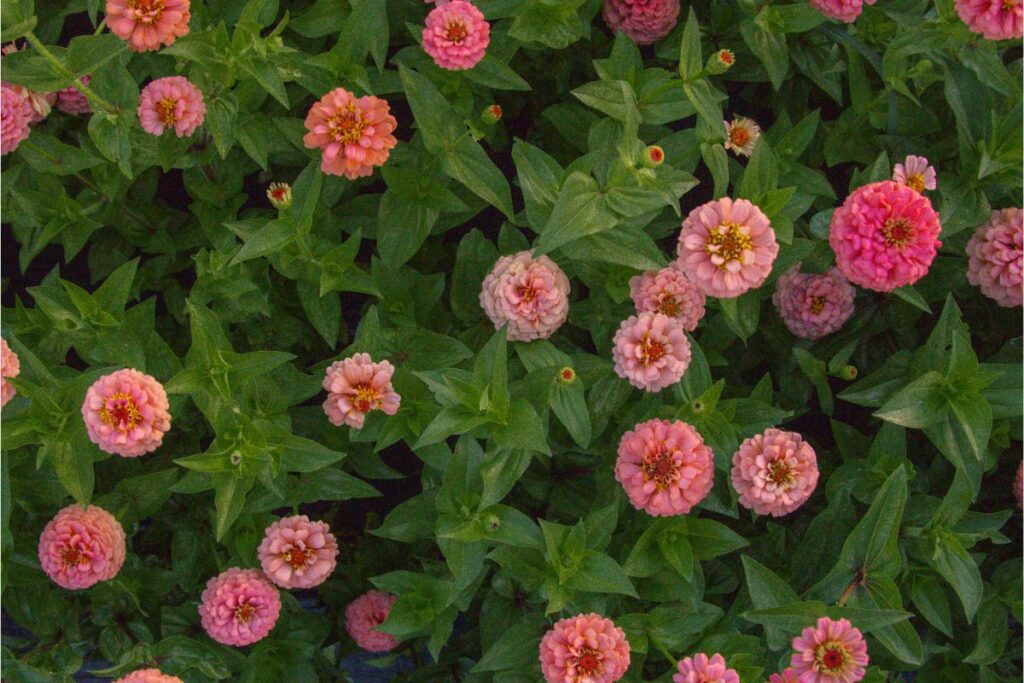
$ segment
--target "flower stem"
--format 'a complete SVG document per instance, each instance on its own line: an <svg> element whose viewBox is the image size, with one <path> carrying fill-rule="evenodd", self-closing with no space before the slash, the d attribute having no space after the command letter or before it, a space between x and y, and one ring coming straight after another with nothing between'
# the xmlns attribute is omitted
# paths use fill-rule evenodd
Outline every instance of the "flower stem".
<svg viewBox="0 0 1024 683"><path fill-rule="evenodd" d="M855 592L858 587L864 584L867 575L862 571L858 571L857 575L851 583L847 587L837 602L837 606L842 607Z"/></svg>
<svg viewBox="0 0 1024 683"><path fill-rule="evenodd" d="M73 78L72 85L88 99L93 106L105 110L108 114L117 115L119 110L112 104L97 94L87 86L82 83L81 79L75 78L73 73L35 36L34 32L30 31L25 36L28 43L43 56L61 76Z"/></svg>
<svg viewBox="0 0 1024 683"><path fill-rule="evenodd" d="M667 660L671 662L675 669L679 662L669 653L667 649L658 639L653 633L648 633L648 637L650 642Z"/></svg>
<svg viewBox="0 0 1024 683"><path fill-rule="evenodd" d="M93 35L98 35L105 29L106 25L106 18L103 18L97 27Z"/></svg>

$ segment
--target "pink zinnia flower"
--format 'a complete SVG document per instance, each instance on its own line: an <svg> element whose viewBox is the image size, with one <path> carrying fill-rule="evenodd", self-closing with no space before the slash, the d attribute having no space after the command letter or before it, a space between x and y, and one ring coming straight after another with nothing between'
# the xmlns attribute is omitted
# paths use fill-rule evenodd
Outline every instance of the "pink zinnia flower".
<svg viewBox="0 0 1024 683"><path fill-rule="evenodd" d="M357 97L346 89L339 87L326 94L317 102L313 104L305 119L306 134L302 140L307 148L322 148L321 171L330 175L344 175L350 180L371 175L375 167L383 165L388 159L390 151L396 144L396 139L392 134L397 126L397 120L391 115L388 101L372 96Z"/></svg>
<svg viewBox="0 0 1024 683"><path fill-rule="evenodd" d="M476 6L464 0L454 0L435 7L428 15L422 35L422 42L424 50L440 68L451 70L471 69L482 60L490 41L490 25L485 19L483 14Z"/></svg>
<svg viewBox="0 0 1024 683"><path fill-rule="evenodd" d="M20 362L19 358L15 352L11 350L6 340L0 339L0 379L0 408L6 405L16 394L16 388L6 379L17 377L20 373Z"/></svg>
<svg viewBox="0 0 1024 683"><path fill-rule="evenodd" d="M740 495L739 503L758 514L776 517L785 515L799 508L810 496L816 487L819 475L814 449L797 433L770 428L761 433L745 440L733 456L731 476L733 486Z"/></svg>
<svg viewBox="0 0 1024 683"><path fill-rule="evenodd" d="M604 0L603 17L612 31L623 31L636 45L647 45L667 36L676 25L680 9L680 0Z"/></svg>
<svg viewBox="0 0 1024 683"><path fill-rule="evenodd" d="M374 589L357 598L345 608L345 629L359 647L370 652L383 652L393 650L399 644L393 635L376 630L379 625L385 622L397 597Z"/></svg>
<svg viewBox="0 0 1024 683"><path fill-rule="evenodd" d="M839 330L854 312L855 288L834 268L823 274L807 274L799 272L800 266L798 262L778 279L772 300L787 328L797 337L815 340Z"/></svg>
<svg viewBox="0 0 1024 683"><path fill-rule="evenodd" d="M170 428L169 402L162 386L155 378L133 369L124 369L101 377L88 389L81 410L90 440L105 452L126 457L135 457L154 451L161 445L163 436Z"/></svg>
<svg viewBox="0 0 1024 683"><path fill-rule="evenodd" d="M725 149L733 151L738 156L750 156L753 152L756 144L760 137L761 131L759 125L751 119L739 116L732 121L724 121L726 132L726 140L724 144Z"/></svg>
<svg viewBox="0 0 1024 683"><path fill-rule="evenodd" d="M773 673L769 678L768 683L800 683L799 677L792 667L784 669L781 673Z"/></svg>
<svg viewBox="0 0 1024 683"><path fill-rule="evenodd" d="M854 191L834 213L831 222L829 243L836 255L837 266L842 274L853 283L875 291L886 292L915 282L926 274L941 244L938 238L941 228L938 216L925 196L905 185L892 181L880 181L865 185Z"/></svg>
<svg viewBox="0 0 1024 683"><path fill-rule="evenodd" d="M853 23L861 13L865 4L873 5L876 0L810 0L810 6L829 18L847 23Z"/></svg>
<svg viewBox="0 0 1024 683"><path fill-rule="evenodd" d="M638 313L661 313L678 320L685 331L693 331L705 313L705 296L674 264L658 271L650 271L630 279L630 294Z"/></svg>
<svg viewBox="0 0 1024 683"><path fill-rule="evenodd" d="M44 572L57 584L66 589L84 589L115 577L123 564L126 554L126 539L122 526L110 513L95 505L84 508L78 505L71 505L62 509L45 527L40 537L38 547L38 558Z"/></svg>
<svg viewBox="0 0 1024 683"><path fill-rule="evenodd" d="M738 674L734 669L728 668L722 655L717 653L710 658L702 652L691 657L686 657L678 662L678 672L672 676L673 683L741 683Z"/></svg>
<svg viewBox="0 0 1024 683"><path fill-rule="evenodd" d="M1013 491L1019 508L1024 509L1024 461L1022 461L1017 470L1014 478L1013 487Z"/></svg>
<svg viewBox="0 0 1024 683"><path fill-rule="evenodd" d="M650 392L657 392L679 381L685 372L691 360L691 348L682 325L677 319L658 313L640 313L623 321L614 337L612 354L616 373L620 378L627 379L634 387Z"/></svg>
<svg viewBox="0 0 1024 683"><path fill-rule="evenodd" d="M191 135L204 121L206 110L202 92L183 76L172 76L158 79L151 82L144 87L141 93L137 111L143 130L158 137L167 128L173 129L179 138Z"/></svg>
<svg viewBox="0 0 1024 683"><path fill-rule="evenodd" d="M892 180L901 184L906 185L919 192L936 189L936 169L930 165L926 157L908 155L902 163L897 163L894 167Z"/></svg>
<svg viewBox="0 0 1024 683"><path fill-rule="evenodd" d="M199 609L202 625L211 638L223 644L240 647L254 643L266 637L276 624L281 608L279 592L259 570L251 569L230 568L209 580L202 594Z"/></svg>
<svg viewBox="0 0 1024 683"><path fill-rule="evenodd" d="M721 298L733 298L761 285L768 276L779 249L774 232L766 216L757 206L747 200L724 197L693 209L683 222L678 241L678 266L705 295Z"/></svg>
<svg viewBox="0 0 1024 683"><path fill-rule="evenodd" d="M1024 240L1024 211L1018 208L993 211L988 222L978 228L967 244L966 251L969 256L967 278L972 285L979 286L983 294L1005 307L1021 306L1024 295L1022 291L1022 272L1024 268L1024 250L1021 245Z"/></svg>
<svg viewBox="0 0 1024 683"><path fill-rule="evenodd" d="M86 96L73 86L70 86L62 90L58 91L56 106L63 112L72 115L79 115L88 114L92 112L91 106ZM91 81L91 75L85 75L80 79L83 85L88 86Z"/></svg>
<svg viewBox="0 0 1024 683"><path fill-rule="evenodd" d="M794 652L790 663L801 683L854 683L865 677L865 668L869 662L866 643L860 631L845 619L835 621L827 617L820 617L817 622L817 627L806 627L800 636L794 638L792 644Z"/></svg>
<svg viewBox="0 0 1024 683"><path fill-rule="evenodd" d="M16 150L20 143L29 137L31 131L30 126L34 113L28 102L9 84L5 82L0 84L0 155L6 155Z"/></svg>
<svg viewBox="0 0 1024 683"><path fill-rule="evenodd" d="M546 683L613 683L624 676L630 664L630 648L624 632L610 620L595 613L590 613L560 620L546 633L539 645L539 658Z"/></svg>
<svg viewBox="0 0 1024 683"><path fill-rule="evenodd" d="M190 17L190 0L106 0L106 21L112 32L120 38L127 41L129 50L137 52L155 51L166 45L171 45L178 38L188 34Z"/></svg>
<svg viewBox="0 0 1024 683"><path fill-rule="evenodd" d="M394 391L391 380L395 367L386 360L376 364L367 353L358 353L353 356L333 363L327 369L322 385L328 393L323 408L331 423L338 427L344 424L357 429L363 426L366 413L378 409L389 415L397 414L402 397Z"/></svg>
<svg viewBox="0 0 1024 683"><path fill-rule="evenodd" d="M653 419L638 424L621 438L615 468L616 479L621 483L634 507L654 516L669 516L686 514L707 496L713 485L714 470L713 453L696 430L685 422Z"/></svg>
<svg viewBox="0 0 1024 683"><path fill-rule="evenodd" d="M956 11L971 31L989 40L1020 39L1024 34L1024 12L1021 0L956 0L955 5Z"/></svg>
<svg viewBox="0 0 1024 683"><path fill-rule="evenodd" d="M38 123L48 116L57 100L59 94L55 92L44 93L31 90L21 85L6 82L5 85L23 98L29 106L30 112L29 123ZM0 55L6 56L19 50L17 44L12 42L0 49Z"/></svg>
<svg viewBox="0 0 1024 683"><path fill-rule="evenodd" d="M183 683L179 677L165 674L154 668L137 670L125 676L114 681L113 683Z"/></svg>
<svg viewBox="0 0 1024 683"><path fill-rule="evenodd" d="M494 267L484 280L479 297L480 304L494 325L496 330L508 323L507 338L512 341L530 341L549 337L567 320L568 310L569 281L559 266L546 256L532 257L528 250L499 258Z"/></svg>
<svg viewBox="0 0 1024 683"><path fill-rule="evenodd" d="M279 519L266 529L265 537L256 552L264 572L272 582L283 588L311 588L324 582L335 569L338 546L327 524L321 521L311 521L304 514Z"/></svg>

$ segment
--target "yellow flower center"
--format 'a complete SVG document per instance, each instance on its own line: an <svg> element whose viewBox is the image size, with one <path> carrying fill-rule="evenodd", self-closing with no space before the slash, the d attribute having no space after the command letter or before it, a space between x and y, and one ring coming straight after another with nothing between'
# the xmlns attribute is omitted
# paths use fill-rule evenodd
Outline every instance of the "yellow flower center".
<svg viewBox="0 0 1024 683"><path fill-rule="evenodd" d="M659 490L663 490L669 486L674 478L677 469L672 459L672 453L663 450L651 456L646 457L641 465L641 471L645 481L654 481L656 486Z"/></svg>
<svg viewBox="0 0 1024 683"><path fill-rule="evenodd" d="M238 606L234 611L234 620L238 623L245 624L249 622L257 609L252 604L248 603L243 604Z"/></svg>
<svg viewBox="0 0 1024 683"><path fill-rule="evenodd" d="M750 236L740 231L741 225L736 223L726 221L710 232L705 244L705 252L711 255L718 255L723 261L717 264L717 268L724 269L730 260L740 260L744 251L752 249L753 244Z"/></svg>
<svg viewBox="0 0 1024 683"><path fill-rule="evenodd" d="M355 386L356 396L354 402L355 407L360 411L365 413L373 409L380 398L380 394L371 386L367 384L360 384Z"/></svg>
<svg viewBox="0 0 1024 683"><path fill-rule="evenodd" d="M522 285L517 288L517 292L520 297L522 303L529 303L533 301L537 293L534 287L530 285Z"/></svg>
<svg viewBox="0 0 1024 683"><path fill-rule="evenodd" d="M794 481L794 473L788 463L783 460L777 460L770 462L767 466L767 471L766 480L771 483L777 486L786 486L790 484Z"/></svg>
<svg viewBox="0 0 1024 683"><path fill-rule="evenodd" d="M1009 12L1013 12L1018 4L1017 0L1002 0L1002 7L1003 11Z"/></svg>
<svg viewBox="0 0 1024 683"><path fill-rule="evenodd" d="M348 144L358 142L368 124L362 114L356 107L355 103L350 103L346 109L338 111L328 119L327 123L329 136L333 141Z"/></svg>
<svg viewBox="0 0 1024 683"><path fill-rule="evenodd" d="M464 22L458 19L454 19L445 24L445 39L454 43L460 43L468 36L468 30Z"/></svg>
<svg viewBox="0 0 1024 683"><path fill-rule="evenodd" d="M652 341L646 332L639 343L641 355L640 356L640 362L645 367L656 361L665 355L666 351L664 345L658 342Z"/></svg>
<svg viewBox="0 0 1024 683"><path fill-rule="evenodd" d="M169 98L164 98L157 102L158 115L161 122L165 127L170 127L174 126L177 120L176 113L176 101Z"/></svg>
<svg viewBox="0 0 1024 683"><path fill-rule="evenodd" d="M750 133L745 127L738 125L734 125L729 133L729 140L731 144L737 147L742 147L748 143L750 139Z"/></svg>
<svg viewBox="0 0 1024 683"><path fill-rule="evenodd" d="M132 396L124 392L117 392L108 397L98 412L101 421L108 426L113 427L122 432L128 432L135 428L141 420L141 414Z"/></svg>
<svg viewBox="0 0 1024 683"><path fill-rule="evenodd" d="M128 0L127 6L132 12L135 23L150 24L156 23L160 18L164 10L164 0Z"/></svg>
<svg viewBox="0 0 1024 683"><path fill-rule="evenodd" d="M811 308L812 313L816 314L820 313L823 309L826 303L826 297L822 296L813 297L810 308Z"/></svg>
<svg viewBox="0 0 1024 683"><path fill-rule="evenodd" d="M278 555L279 557L289 564L293 570L304 568L309 564L315 553L312 549L300 549L294 548Z"/></svg>
<svg viewBox="0 0 1024 683"><path fill-rule="evenodd" d="M913 229L907 221L901 218L889 219L884 223L882 229L883 237L886 245L891 247L894 246L898 249L901 249L909 243L913 237Z"/></svg>
<svg viewBox="0 0 1024 683"><path fill-rule="evenodd" d="M923 174L914 174L907 179L907 185L918 192L923 192L925 188L925 180ZM1014 0L1008 0L1011 2Z"/></svg>

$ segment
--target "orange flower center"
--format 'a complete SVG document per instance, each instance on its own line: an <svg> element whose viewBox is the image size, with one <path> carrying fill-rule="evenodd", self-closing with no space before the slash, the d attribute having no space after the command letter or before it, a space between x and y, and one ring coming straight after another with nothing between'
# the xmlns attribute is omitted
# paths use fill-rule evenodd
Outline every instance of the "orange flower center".
<svg viewBox="0 0 1024 683"><path fill-rule="evenodd" d="M124 392L117 392L110 396L99 410L99 418L106 425L117 429L122 432L128 432L135 428L141 420L141 414L132 396Z"/></svg>
<svg viewBox="0 0 1024 683"><path fill-rule="evenodd" d="M651 340L645 332L639 344L641 353L640 360L641 364L645 367L658 360L666 354L666 350L663 344Z"/></svg>
<svg viewBox="0 0 1024 683"><path fill-rule="evenodd" d="M1016 0L1002 0L1002 7L1003 11L1010 12L1014 11L1018 4Z"/></svg>
<svg viewBox="0 0 1024 683"><path fill-rule="evenodd" d="M794 479L794 473L788 463L783 460L771 461L767 466L767 481L777 486L785 486L791 484Z"/></svg>
<svg viewBox="0 0 1024 683"><path fill-rule="evenodd" d="M312 549L303 549L294 548L279 555L279 557L289 564L294 571L308 566L315 553Z"/></svg>
<svg viewBox="0 0 1024 683"><path fill-rule="evenodd" d="M728 50L722 50L719 54L719 58L724 64L728 65L732 64L734 60L734 56L732 52Z"/></svg>
<svg viewBox="0 0 1024 683"><path fill-rule="evenodd" d="M177 102L169 98L165 98L157 101L157 106L159 118L162 124L167 127L175 126L177 119L175 112Z"/></svg>
<svg viewBox="0 0 1024 683"><path fill-rule="evenodd" d="M838 673L844 671L847 667L850 657L845 647L840 642L830 641L817 646L815 653L815 661L817 670L829 673Z"/></svg>
<svg viewBox="0 0 1024 683"><path fill-rule="evenodd" d="M78 548L70 546L65 546L60 550L62 564L66 567L75 567L82 563L85 559Z"/></svg>
<svg viewBox="0 0 1024 683"><path fill-rule="evenodd" d="M156 23L160 18L164 10L164 0L128 0L127 6L133 12L135 23L150 24Z"/></svg>
<svg viewBox="0 0 1024 683"><path fill-rule="evenodd" d="M811 309L812 313L816 314L820 313L823 309L826 303L826 297L822 296L813 297L811 304Z"/></svg>
<svg viewBox="0 0 1024 683"><path fill-rule="evenodd" d="M454 19L445 24L445 39L454 43L460 43L468 36L468 31L464 22L458 19Z"/></svg>
<svg viewBox="0 0 1024 683"><path fill-rule="evenodd" d="M284 188L278 188L276 189L272 189L271 192L273 198L278 201L283 200L287 193L287 190Z"/></svg>
<svg viewBox="0 0 1024 683"><path fill-rule="evenodd" d="M245 624L249 622L257 609L252 604L248 603L243 604L238 606L234 611L234 620L238 623Z"/></svg>
<svg viewBox="0 0 1024 683"><path fill-rule="evenodd" d="M576 677L577 682L583 681L601 673L602 669L601 659L596 651L589 648L581 648L578 653L575 659Z"/></svg>
<svg viewBox="0 0 1024 683"><path fill-rule="evenodd" d="M327 123L329 136L333 141L345 144L350 144L358 142L368 124L360 111L356 108L355 103L351 103L346 109L338 111L328 119Z"/></svg>
<svg viewBox="0 0 1024 683"><path fill-rule="evenodd" d="M651 161L656 162L656 163L662 161L664 157L663 151L659 148L655 147L649 151Z"/></svg>
<svg viewBox="0 0 1024 683"><path fill-rule="evenodd" d="M517 288L517 292L521 299L521 303L531 303L535 298L537 293L535 289L532 285L522 285Z"/></svg>
<svg viewBox="0 0 1024 683"><path fill-rule="evenodd" d="M356 396L354 402L355 407L360 411L365 413L373 409L375 403L379 402L380 395L373 387L367 384L360 384L355 386Z"/></svg>
<svg viewBox="0 0 1024 683"><path fill-rule="evenodd" d="M573 369L569 368L564 368L561 372L562 379L565 381L570 382L575 379L575 373Z"/></svg>
<svg viewBox="0 0 1024 683"><path fill-rule="evenodd" d="M710 232L705 244L705 251L709 254L718 254L724 261L716 266L724 270L729 261L740 259L744 251L752 249L753 244L750 236L740 231L741 225L736 223L726 221Z"/></svg>
<svg viewBox="0 0 1024 683"><path fill-rule="evenodd" d="M913 236L913 228L909 225L907 221L901 218L889 219L884 223L882 229L883 237L886 245L895 247L901 249L909 243Z"/></svg>
<svg viewBox="0 0 1024 683"><path fill-rule="evenodd" d="M907 185L918 192L922 192L925 188L925 180L923 174L914 174L907 179ZM1008 0L1011 2L1014 0Z"/></svg>
<svg viewBox="0 0 1024 683"><path fill-rule="evenodd" d="M678 315L680 311L680 306L675 297L671 295L664 295L660 300L657 311L667 316L674 317Z"/></svg>
<svg viewBox="0 0 1024 683"><path fill-rule="evenodd" d="M741 126L734 126L729 133L729 141L734 145L738 147L742 147L748 143L750 139L750 135L747 129Z"/></svg>
<svg viewBox="0 0 1024 683"><path fill-rule="evenodd" d="M641 470L645 481L654 481L659 490L665 490L675 477L676 471L676 467L673 461L671 452L665 451L660 451L652 456L646 457L641 466Z"/></svg>

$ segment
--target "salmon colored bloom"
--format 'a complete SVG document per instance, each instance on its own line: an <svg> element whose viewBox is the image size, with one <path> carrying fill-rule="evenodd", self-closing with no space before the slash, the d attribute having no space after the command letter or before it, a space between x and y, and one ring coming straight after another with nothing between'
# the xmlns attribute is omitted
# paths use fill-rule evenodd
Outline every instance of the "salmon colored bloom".
<svg viewBox="0 0 1024 683"><path fill-rule="evenodd" d="M57 92L57 98L56 105L58 109L67 114L72 115L82 115L92 113L91 105L86 96L73 86L70 86ZM84 86L88 86L91 81L91 75L84 75L80 80Z"/></svg>
<svg viewBox="0 0 1024 683"><path fill-rule="evenodd" d="M114 681L113 683L183 683L180 677L164 674L160 670L153 668L137 670L125 676Z"/></svg>
<svg viewBox="0 0 1024 683"><path fill-rule="evenodd" d="M165 129L173 129L179 138L191 135L204 121L206 110L202 92L183 76L172 76L155 80L146 85L141 92L137 112L143 130L153 135L161 135Z"/></svg>
<svg viewBox="0 0 1024 683"><path fill-rule="evenodd" d="M88 588L99 582L113 579L122 567L126 554L126 538L122 526L110 513L95 505L84 508L78 505L71 505L62 509L46 526L40 537L38 547L38 558L43 571L57 584L64 588L74 590Z"/></svg>
<svg viewBox="0 0 1024 683"><path fill-rule="evenodd" d="M955 7L958 14L971 31L989 40L1020 40L1024 34L1024 8L1022 8L1022 0L956 0Z"/></svg>
<svg viewBox="0 0 1024 683"><path fill-rule="evenodd" d="M983 294L1005 307L1021 306L1024 299L1022 288L1024 265L1024 212L1019 207L992 211L989 221L978 228L967 244L966 249L968 257L967 279L971 284L979 287Z"/></svg>
<svg viewBox="0 0 1024 683"><path fill-rule="evenodd" d="M844 618L836 621L826 617L820 617L815 627L806 627L800 636L794 638L792 644L794 652L790 662L801 683L854 683L864 678L869 660L866 643L860 631Z"/></svg>
<svg viewBox="0 0 1024 683"><path fill-rule="evenodd" d="M350 180L371 175L375 167L383 165L388 159L390 151L397 143L393 133L397 126L397 120L391 115L388 101L372 96L357 97L346 89L339 87L326 94L317 102L313 104L305 119L306 134L303 139L306 148L322 148L321 171L330 175L343 175Z"/></svg>
<svg viewBox="0 0 1024 683"><path fill-rule="evenodd" d="M230 568L209 580L202 594L199 609L202 625L210 637L222 644L240 647L260 641L269 634L276 624L281 608L281 602L279 592L260 571L253 569Z"/></svg>
<svg viewBox="0 0 1024 683"><path fill-rule="evenodd" d="M778 279L772 300L787 328L797 337L815 340L839 330L854 312L855 288L834 268L823 274L800 273L800 263L796 263Z"/></svg>
<svg viewBox="0 0 1024 683"><path fill-rule="evenodd" d="M738 115L733 121L724 121L726 132L726 140L724 144L725 149L733 151L738 156L749 156L753 153L755 146L761 135L761 130L759 126L754 120Z"/></svg>
<svg viewBox="0 0 1024 683"><path fill-rule="evenodd" d="M363 426L366 413L378 409L389 415L397 414L402 397L394 391L391 380L395 367L387 361L373 362L368 353L358 353L353 356L333 363L327 369L322 386L329 393L322 406L331 423L338 427L344 424L357 429Z"/></svg>
<svg viewBox="0 0 1024 683"><path fill-rule="evenodd" d="M635 387L650 392L657 392L681 380L691 360L691 348L682 325L677 319L660 313L640 313L623 321L614 337L612 353L616 375L627 380Z"/></svg>
<svg viewBox="0 0 1024 683"><path fill-rule="evenodd" d="M88 389L81 410L90 440L105 452L126 457L135 457L154 451L161 445L163 436L170 428L171 419L167 396L162 386L155 378L133 369L123 369L100 378Z"/></svg>
<svg viewBox="0 0 1024 683"><path fill-rule="evenodd" d="M116 36L127 41L129 50L136 52L156 51L165 45L172 45L177 38L187 35L189 31L190 11L190 0L107 0L105 12L107 25Z"/></svg>
<svg viewBox="0 0 1024 683"><path fill-rule="evenodd" d="M0 155L6 155L16 150L20 143L29 137L31 131L30 126L34 113L29 103L9 84L5 82L0 84Z"/></svg>
<svg viewBox="0 0 1024 683"><path fill-rule="evenodd" d="M680 0L604 0L603 11L604 20L612 31L623 31L636 45L647 45L667 36L676 25L680 9Z"/></svg>
<svg viewBox="0 0 1024 683"><path fill-rule="evenodd" d="M790 667L785 669L780 673L773 673L769 678L768 683L800 683L800 680L797 674L793 668Z"/></svg>
<svg viewBox="0 0 1024 683"><path fill-rule="evenodd" d="M704 316L706 297L674 264L658 271L649 271L630 279L630 294L638 313L661 313L678 320L685 331L693 331Z"/></svg>
<svg viewBox="0 0 1024 683"><path fill-rule="evenodd" d="M798 433L771 428L744 441L734 455L731 476L733 486L739 495L739 504L761 515L783 516L799 508L815 490L819 475L815 451Z"/></svg>
<svg viewBox="0 0 1024 683"><path fill-rule="evenodd" d="M614 476L622 485L634 507L653 516L670 516L686 514L706 497L712 488L714 473L713 453L696 430L685 422L654 419L638 424L620 438Z"/></svg>
<svg viewBox="0 0 1024 683"><path fill-rule="evenodd" d="M626 673L630 663L630 647L623 630L615 625L611 620L593 612L559 620L543 637L539 646L539 658L546 683L612 683L622 678Z"/></svg>
<svg viewBox="0 0 1024 683"><path fill-rule="evenodd" d="M507 338L511 341L530 341L549 337L566 321L568 314L569 281L559 266L546 256L532 257L530 250L499 258L494 267L484 280L479 297L480 304L497 330L508 322Z"/></svg>
<svg viewBox="0 0 1024 683"><path fill-rule="evenodd" d="M702 652L691 657L686 657L677 663L678 672L672 676L673 683L740 683L739 675L734 669L728 668L722 655L717 653L710 658Z"/></svg>
<svg viewBox="0 0 1024 683"><path fill-rule="evenodd" d="M482 12L471 3L464 0L454 0L436 7L428 14L422 34L422 42L424 50L440 68L451 70L463 70L472 68L483 59L490 40L490 24L486 21Z"/></svg>
<svg viewBox="0 0 1024 683"><path fill-rule="evenodd" d="M926 157L908 155L902 163L897 163L894 167L892 180L901 184L906 185L919 192L936 189L936 169L930 165Z"/></svg>
<svg viewBox="0 0 1024 683"><path fill-rule="evenodd" d="M11 350L6 340L0 339L0 379L0 408L6 405L16 394L16 388L6 379L17 377L20 373L20 362L19 358L15 352Z"/></svg>
<svg viewBox="0 0 1024 683"><path fill-rule="evenodd" d="M812 7L828 18L848 23L854 22L862 12L864 4L873 5L876 0L810 0L810 6Z"/></svg>
<svg viewBox="0 0 1024 683"><path fill-rule="evenodd" d="M266 529L264 538L257 552L263 571L272 582L283 588L311 588L324 582L335 569L338 546L327 524L321 521L310 521L306 515L298 515L283 518L273 523Z"/></svg>
<svg viewBox="0 0 1024 683"><path fill-rule="evenodd" d="M359 647L370 652L384 652L392 650L399 644L393 635L378 631L377 627L385 622L397 597L374 589L357 598L345 608L345 629Z"/></svg>

